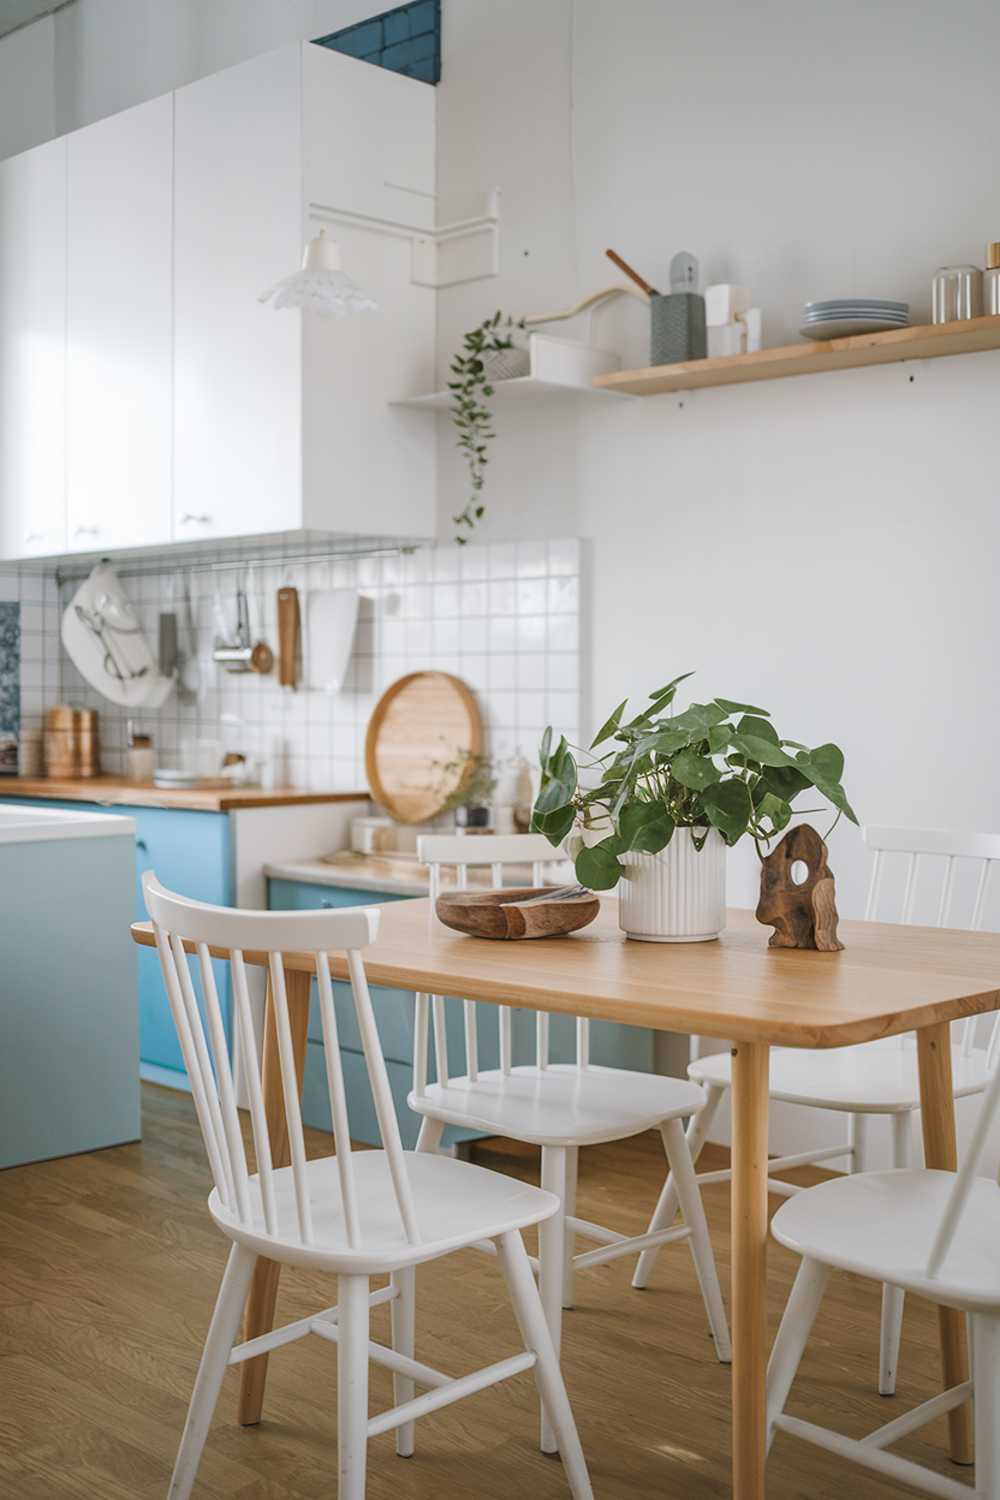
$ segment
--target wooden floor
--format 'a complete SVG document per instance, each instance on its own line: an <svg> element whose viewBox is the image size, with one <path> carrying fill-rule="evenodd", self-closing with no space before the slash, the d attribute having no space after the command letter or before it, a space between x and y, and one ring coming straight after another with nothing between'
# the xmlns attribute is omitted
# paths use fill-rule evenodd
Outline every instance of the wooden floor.
<svg viewBox="0 0 1000 1500"><path fill-rule="evenodd" d="M228 1247L207 1216L208 1174L188 1097L146 1086L142 1144L0 1172L0 1494L12 1500L150 1500L164 1496L203 1337ZM715 1362L687 1250L682 1243L662 1251L652 1287L641 1294L630 1290L631 1260L578 1274L578 1307L565 1316L564 1366L598 1500L705 1499L729 1495L729 1372ZM227 1377L195 1495L233 1500L333 1500L335 1493L335 1349L309 1338L272 1354L264 1424L246 1431L235 1425L236 1372ZM538 1453L533 1382L528 1374L422 1420L415 1458L397 1459L391 1433L369 1445L369 1500L438 1500L438 1496L538 1500L567 1495L559 1463ZM859 1435L937 1390L936 1323L928 1308L913 1303L906 1313L899 1396L890 1402L875 1395L878 1291L860 1279L835 1277L789 1410ZM418 1357L456 1373L502 1358L519 1347L494 1260L467 1251L421 1269L418 1276ZM657 1136L583 1152L579 1188L580 1216L636 1233L644 1227L664 1170ZM906 1492L781 1435L769 1466L769 1500L844 1500L879 1500ZM282 1322L333 1302L329 1277L285 1271L279 1309ZM715 1186L705 1196L724 1286L729 1282L728 1188ZM476 1160L517 1175L537 1172L531 1152L504 1141L477 1148ZM943 1453L943 1420L897 1450L956 1475ZM772 1245L770 1311L775 1326L794 1270L794 1257ZM372 1410L391 1405L391 1378L373 1366ZM388 1309L373 1313L375 1336L388 1342ZM322 1153L330 1139L313 1131L310 1152Z"/></svg>

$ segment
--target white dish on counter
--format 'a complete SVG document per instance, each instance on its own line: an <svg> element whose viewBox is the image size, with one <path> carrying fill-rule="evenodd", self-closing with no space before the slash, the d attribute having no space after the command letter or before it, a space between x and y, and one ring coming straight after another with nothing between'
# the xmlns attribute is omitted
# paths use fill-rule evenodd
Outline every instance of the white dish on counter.
<svg viewBox="0 0 1000 1500"><path fill-rule="evenodd" d="M910 326L908 320L902 320L868 317L846 317L804 323L799 330L802 337L810 341L827 340L861 334L885 332Z"/></svg>

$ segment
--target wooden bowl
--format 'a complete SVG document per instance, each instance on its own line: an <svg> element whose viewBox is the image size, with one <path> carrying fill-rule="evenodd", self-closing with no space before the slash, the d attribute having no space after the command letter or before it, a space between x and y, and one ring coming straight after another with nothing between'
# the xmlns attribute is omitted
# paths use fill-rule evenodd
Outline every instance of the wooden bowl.
<svg viewBox="0 0 1000 1500"><path fill-rule="evenodd" d="M485 891L452 891L439 896L435 911L443 924L463 934L492 939L521 939L559 936L583 928L595 919L600 909L599 898L591 893L555 901L527 905L519 904L560 888L551 886L535 888L508 888Z"/></svg>

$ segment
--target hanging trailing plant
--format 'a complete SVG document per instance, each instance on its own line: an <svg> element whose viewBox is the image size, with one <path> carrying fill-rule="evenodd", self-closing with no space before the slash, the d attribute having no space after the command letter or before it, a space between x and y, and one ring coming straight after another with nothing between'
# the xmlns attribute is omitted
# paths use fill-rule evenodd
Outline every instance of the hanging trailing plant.
<svg viewBox="0 0 1000 1500"><path fill-rule="evenodd" d="M458 434L456 445L463 454L467 468L470 493L463 510L452 517L457 529L455 541L463 546L485 513L482 494L488 457L488 444L494 437L492 413L486 402L495 392L486 372L485 355L515 348L513 332L525 329L525 322L504 315L499 311L463 336L462 350L454 356L450 368L453 378L447 383L452 396L452 419Z"/></svg>

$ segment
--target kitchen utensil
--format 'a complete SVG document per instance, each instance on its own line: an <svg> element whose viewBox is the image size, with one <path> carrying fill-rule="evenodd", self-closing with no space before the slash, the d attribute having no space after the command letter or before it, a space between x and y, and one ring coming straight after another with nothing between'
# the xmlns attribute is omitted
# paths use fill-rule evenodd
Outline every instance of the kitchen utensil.
<svg viewBox="0 0 1000 1500"><path fill-rule="evenodd" d="M314 689L333 695L342 689L351 655L359 606L359 593L352 589L310 591L306 600L306 619L308 650L308 684Z"/></svg>
<svg viewBox="0 0 1000 1500"><path fill-rule="evenodd" d="M100 774L99 753L99 724L96 710L79 708L69 705L55 705L45 714L44 741L45 776L60 779L90 779Z"/></svg>
<svg viewBox="0 0 1000 1500"><path fill-rule="evenodd" d="M986 260L986 269L983 275L983 313L992 316L1000 315L1000 241L990 243L987 247Z"/></svg>
<svg viewBox="0 0 1000 1500"><path fill-rule="evenodd" d="M113 569L106 563L98 563L80 586L63 615L60 635L68 655L86 680L109 700L122 706L135 707L147 704L153 695L162 694L161 702L173 687L170 679L163 680L157 671L154 657L134 611Z"/></svg>
<svg viewBox="0 0 1000 1500"><path fill-rule="evenodd" d="M504 940L555 937L579 930L595 920L600 910L600 898L584 888L528 887L471 892L459 891L447 892L438 897L435 908L439 920L447 927L471 936Z"/></svg>
<svg viewBox="0 0 1000 1500"><path fill-rule="evenodd" d="M421 823L438 815L469 774L470 758L479 755L482 743L482 724L478 704L471 690L461 679L443 672L428 671L409 674L397 680L382 695L369 722L365 750L366 769L372 796L379 806L401 823Z"/></svg>
<svg viewBox="0 0 1000 1500"><path fill-rule="evenodd" d="M295 689L297 681L297 673L300 623L299 596L296 587L284 584L277 592L277 610L279 645L279 685Z"/></svg>
<svg viewBox="0 0 1000 1500"><path fill-rule="evenodd" d="M606 256L636 285L648 296L652 297L659 294L649 283L614 250L609 248L605 252Z"/></svg>
<svg viewBox="0 0 1000 1500"><path fill-rule="evenodd" d="M705 299L697 292L698 264L695 257L686 252L680 252L670 261L670 291L668 295L653 294L650 299L650 363L656 366L705 358L707 354L707 340Z"/></svg>
<svg viewBox="0 0 1000 1500"><path fill-rule="evenodd" d="M936 324L970 319L981 315L983 304L983 277L980 268L970 265L956 265L939 268L935 273L932 282L932 321Z"/></svg>
<svg viewBox="0 0 1000 1500"><path fill-rule="evenodd" d="M169 611L160 613L158 620L158 649L159 669L162 676L172 678L178 669L179 649L178 621L176 613Z"/></svg>
<svg viewBox="0 0 1000 1500"><path fill-rule="evenodd" d="M260 597L256 588L254 569L251 563L246 569L246 586L248 637L251 648L249 662L251 670L263 675L270 673L274 664L274 654L271 648L263 639L264 632L259 607Z"/></svg>

